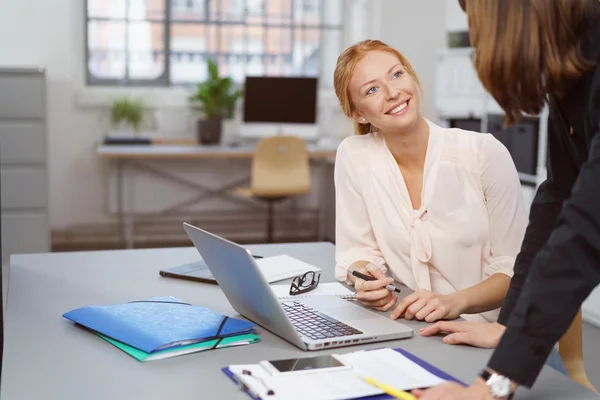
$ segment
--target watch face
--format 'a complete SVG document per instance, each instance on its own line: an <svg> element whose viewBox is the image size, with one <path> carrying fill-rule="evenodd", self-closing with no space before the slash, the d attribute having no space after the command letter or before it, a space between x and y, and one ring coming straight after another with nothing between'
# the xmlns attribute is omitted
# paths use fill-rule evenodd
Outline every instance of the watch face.
<svg viewBox="0 0 600 400"><path fill-rule="evenodd" d="M503 376L495 374L492 375L487 382L489 388L491 393L495 397L500 397L500 398L508 396L510 393L511 385L509 379Z"/></svg>

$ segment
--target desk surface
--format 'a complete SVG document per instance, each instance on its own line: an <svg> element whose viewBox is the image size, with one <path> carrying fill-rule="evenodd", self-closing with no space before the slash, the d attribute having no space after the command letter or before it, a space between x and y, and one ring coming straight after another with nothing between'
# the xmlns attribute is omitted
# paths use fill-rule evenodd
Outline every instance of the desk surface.
<svg viewBox="0 0 600 400"><path fill-rule="evenodd" d="M0 397L4 400L23 399L162 399L175 397L179 399L247 399L246 395L238 390L220 370L224 366L241 363L255 363L261 360L297 356L310 356L312 352L304 352L259 327L260 343L238 348L223 349L141 364L111 345L62 318L64 312L84 305L125 302L155 296L172 295L195 304L209 307L231 316L238 316L217 286L162 277L157 272L163 267L194 261L199 256L194 248L164 249L41 254L12 256L5 328L5 345ZM447 371L466 382L471 382L490 356L489 350L444 345L440 338L423 338L418 335L410 339L321 351L320 354L386 346L401 347ZM257 254L265 255L288 254L323 268L322 281L333 281L334 247L327 243L249 246ZM597 397L558 372L546 367L532 392L521 390L516 398L559 399L593 399ZM417 331L425 323L404 321Z"/></svg>
<svg viewBox="0 0 600 400"><path fill-rule="evenodd" d="M182 159L235 158L251 158L254 153L256 145L240 145L236 146L224 145L199 146L189 145L101 145L97 147L97 155L103 158L120 159ZM313 144L307 144L307 149L310 157L314 159L335 157L337 146L333 145L324 146Z"/></svg>

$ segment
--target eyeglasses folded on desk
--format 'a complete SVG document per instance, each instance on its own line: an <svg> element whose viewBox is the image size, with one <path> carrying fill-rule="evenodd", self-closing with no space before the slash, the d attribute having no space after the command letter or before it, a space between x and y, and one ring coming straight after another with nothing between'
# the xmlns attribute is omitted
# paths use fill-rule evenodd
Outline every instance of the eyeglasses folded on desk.
<svg viewBox="0 0 600 400"><path fill-rule="evenodd" d="M167 296L120 304L86 306L64 313L64 317L86 328L133 357L140 361L149 361L220 348L250 344L260 341L254 330L255 324L250 322L229 317L209 309L191 305L173 297Z"/></svg>

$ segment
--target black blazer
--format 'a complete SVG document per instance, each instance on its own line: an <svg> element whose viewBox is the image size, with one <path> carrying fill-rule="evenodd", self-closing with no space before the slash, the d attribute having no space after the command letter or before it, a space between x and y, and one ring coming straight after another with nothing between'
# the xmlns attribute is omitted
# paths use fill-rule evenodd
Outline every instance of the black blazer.
<svg viewBox="0 0 600 400"><path fill-rule="evenodd" d="M488 364L491 368L523 385L530 387L535 381L553 346L567 330L583 302L600 281L600 21L588 28L581 40L582 55L587 59L595 61L596 65L570 86L562 99L551 98L549 102L548 137L548 178L538 189L530 211L529 222L520 253L516 259L513 278L498 321L507 326L506 332Z"/></svg>

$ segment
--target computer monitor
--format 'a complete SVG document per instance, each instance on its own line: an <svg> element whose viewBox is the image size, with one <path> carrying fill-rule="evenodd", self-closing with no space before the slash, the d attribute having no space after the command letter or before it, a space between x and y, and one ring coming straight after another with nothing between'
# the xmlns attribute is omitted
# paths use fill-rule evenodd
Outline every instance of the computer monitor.
<svg viewBox="0 0 600 400"><path fill-rule="evenodd" d="M314 138L318 137L317 116L317 101L318 79L309 77L247 77L244 88L243 111L243 118L240 132L243 137L260 137L276 135L293 135L308 138Z"/></svg>

